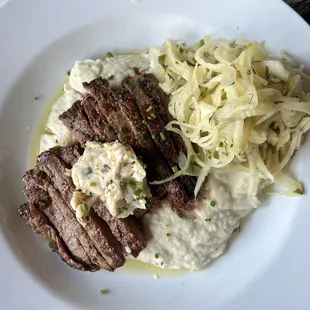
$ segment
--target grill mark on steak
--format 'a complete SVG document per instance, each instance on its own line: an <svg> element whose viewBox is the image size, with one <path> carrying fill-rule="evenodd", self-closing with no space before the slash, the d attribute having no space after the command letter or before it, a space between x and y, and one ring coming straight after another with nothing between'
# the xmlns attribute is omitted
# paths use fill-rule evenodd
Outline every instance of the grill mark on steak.
<svg viewBox="0 0 310 310"><path fill-rule="evenodd" d="M36 233L43 236L48 240L49 244L53 251L57 252L61 259L65 262L71 267L83 271L91 271L92 269L87 265L81 262L76 258L74 258L61 238L58 232L48 219L44 214L44 213L31 204L25 203L19 208L19 212L20 216L24 219L28 226Z"/></svg>
<svg viewBox="0 0 310 310"><path fill-rule="evenodd" d="M100 115L105 115L109 123L117 134L117 139L121 142L129 144L130 146L134 148L138 146L137 140L132 132L132 130L127 120L122 113L118 108L113 97L113 93L109 86L109 83L105 80L101 78L98 78L88 83L83 83L84 88L97 99L98 103L97 108L100 112Z"/></svg>
<svg viewBox="0 0 310 310"><path fill-rule="evenodd" d="M119 218L113 217L109 211L101 201L100 201L93 205L93 210L97 213L99 217L106 221L110 228L113 234L116 238L123 246L128 248L131 250L131 254L136 258L142 250L146 247L146 241L144 235L143 235L138 223L134 217L130 216L126 218L121 219Z"/></svg>
<svg viewBox="0 0 310 310"><path fill-rule="evenodd" d="M61 114L58 119L62 121L66 127L72 131L73 138L79 142L84 143L91 140L96 140L99 138L95 134L93 129L90 124L84 111L82 106L82 102L79 100L73 104L71 108Z"/></svg>

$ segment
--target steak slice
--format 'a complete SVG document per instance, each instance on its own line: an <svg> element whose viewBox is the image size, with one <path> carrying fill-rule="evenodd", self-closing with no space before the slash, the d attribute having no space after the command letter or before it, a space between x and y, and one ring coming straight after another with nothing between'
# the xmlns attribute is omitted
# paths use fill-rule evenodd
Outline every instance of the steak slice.
<svg viewBox="0 0 310 310"><path fill-rule="evenodd" d="M32 230L36 233L43 236L49 242L49 246L53 249L53 251L57 252L61 259L65 262L71 267L83 271L92 271L89 266L81 262L76 258L74 258L61 238L58 232L48 219L44 214L32 204L25 203L19 208L19 212L21 216Z"/></svg>
<svg viewBox="0 0 310 310"><path fill-rule="evenodd" d="M33 196L28 194L29 191L34 192L38 188L47 192L51 199L51 203L43 205L36 205L46 216L48 218L64 241L66 245L74 257L76 257L85 264L93 271L103 268L109 270L113 270L105 261L97 251L88 235L79 222L77 221L75 216L64 202L59 192L47 181L48 177L41 172L37 173L37 170L32 170L27 172L23 179L26 185L24 191L27 198Z"/></svg>
<svg viewBox="0 0 310 310"><path fill-rule="evenodd" d="M117 138L112 127L113 126L110 126L106 117L104 114L100 113L101 112L98 106L97 100L93 97L89 96L87 98L82 101L82 105L90 123L96 135L99 137L100 141L105 142L111 142L116 140Z"/></svg>
<svg viewBox="0 0 310 310"><path fill-rule="evenodd" d="M98 103L97 108L100 112L99 114L105 116L108 122L113 129L116 134L119 141L127 144L134 148L138 146L137 140L135 136L132 132L132 128L123 114L119 109L113 97L113 92L109 86L109 82L102 78L98 78L88 83L83 83L84 88L92 95L97 99Z"/></svg>
<svg viewBox="0 0 310 310"><path fill-rule="evenodd" d="M92 211L89 215L89 220L84 228L92 240L95 246L103 257L113 269L114 269L123 265L125 261L120 243L115 239L110 230L104 222L99 221ZM69 210L73 213L70 204L72 194L75 189L72 179L66 172L66 168L62 161L51 151L46 151L39 156L38 161L40 166L51 180L55 187L60 193Z"/></svg>
<svg viewBox="0 0 310 310"><path fill-rule="evenodd" d="M163 120L165 124L173 120L172 116L169 114L168 107L168 97L164 92L159 86L159 82L153 74L144 74L142 75L138 75L135 79L135 81L138 86L152 101L153 106L159 117ZM196 183L196 179L197 178L185 175L180 176L181 183L185 186L186 193L192 200L194 197L194 191ZM175 147L176 152L173 156L173 161L177 163L177 157L180 152L186 153L186 149L180 136L174 133L170 132L170 137L172 140Z"/></svg>
<svg viewBox="0 0 310 310"><path fill-rule="evenodd" d="M146 247L146 240L140 228L138 223L134 217L130 216L126 218L121 219L119 218L113 217L109 211L102 202L97 202L93 207L94 211L97 213L100 218L107 222L113 234L120 243L125 247L126 251L130 251L131 254L136 258L142 250Z"/></svg>
<svg viewBox="0 0 310 310"><path fill-rule="evenodd" d="M73 104L71 108L61 114L58 118L63 122L66 127L72 131L73 139L81 143L84 143L88 141L98 139L95 133L86 116L82 106L82 102L79 100Z"/></svg>
<svg viewBox="0 0 310 310"><path fill-rule="evenodd" d="M55 147L52 149L50 150L52 151L57 155L58 155L61 160L68 166L72 167L77 161L79 157L83 154L83 149L78 142L64 147Z"/></svg>

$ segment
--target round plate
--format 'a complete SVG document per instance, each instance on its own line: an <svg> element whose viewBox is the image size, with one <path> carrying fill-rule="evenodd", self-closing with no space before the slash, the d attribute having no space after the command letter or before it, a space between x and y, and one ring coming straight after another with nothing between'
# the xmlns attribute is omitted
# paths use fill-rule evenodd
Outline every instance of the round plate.
<svg viewBox="0 0 310 310"><path fill-rule="evenodd" d="M169 37L195 41L205 34L212 34L224 38L233 38L241 34L251 40L267 40L268 47L275 52L285 49L299 63L310 65L310 29L303 20L281 1L241 0L145 0L135 5L129 0L56 0L52 1L32 0L9 0L0 9L0 40L1 44L0 81L0 217L1 221L0 240L1 253L0 276L0 308L5 309L87 309L179 309L237 310L260 309L309 309L310 297L308 290L310 283L310 243L305 239L310 235L308 194L298 198L272 197L252 214L225 254L207 268L198 272L173 276L162 276L156 281L149 272L109 272L84 273L70 269L32 232L18 216L17 209L23 201L21 176L27 168L27 157L33 130L40 119L45 103L58 89L75 60L80 59L103 57L107 51L119 52L160 44ZM293 171L304 183L306 190L310 188L310 166L308 157L310 145L309 140L293 160ZM100 295L99 289L109 289L109 294Z"/></svg>

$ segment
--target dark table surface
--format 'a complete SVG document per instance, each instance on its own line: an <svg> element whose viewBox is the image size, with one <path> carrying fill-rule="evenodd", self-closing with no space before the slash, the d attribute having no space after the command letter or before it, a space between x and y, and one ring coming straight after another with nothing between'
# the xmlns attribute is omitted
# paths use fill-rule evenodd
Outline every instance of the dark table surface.
<svg viewBox="0 0 310 310"><path fill-rule="evenodd" d="M310 24L310 0L285 0L286 4L287 3L297 12Z"/></svg>

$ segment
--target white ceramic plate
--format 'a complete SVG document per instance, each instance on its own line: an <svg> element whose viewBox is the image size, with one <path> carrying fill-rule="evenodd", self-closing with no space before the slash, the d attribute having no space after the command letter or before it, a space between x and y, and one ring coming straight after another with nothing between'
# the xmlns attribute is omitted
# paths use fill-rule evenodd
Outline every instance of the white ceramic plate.
<svg viewBox="0 0 310 310"><path fill-rule="evenodd" d="M298 62L310 66L310 29L303 20L281 1L273 0L190 0L145 0L140 4L134 4L128 0L55 0L51 1L33 0L11 0L0 7L0 154L1 158L0 201L1 228L0 233L0 309L150 309L206 309L211 310L242 309L279 309L283 310L310 309L310 241L310 208L307 194L299 198L274 197L256 211L242 228L242 232L223 256L205 270L172 277L161 277L156 281L150 273L106 272L86 273L70 270L38 237L34 235L17 214L17 208L23 201L21 176L27 167L27 155L33 129L40 118L44 104L59 87L67 71L77 59L103 56L108 50L117 51L141 48L153 44L158 45L168 38L181 38L192 41L207 33L231 39L237 35L236 28L240 27L241 33L251 40L266 40L270 49L277 52L285 48ZM309 140L293 161L294 171L304 182L306 189L310 191L310 166L308 156L310 145ZM109 289L110 293L105 295L98 294L101 288Z"/></svg>

